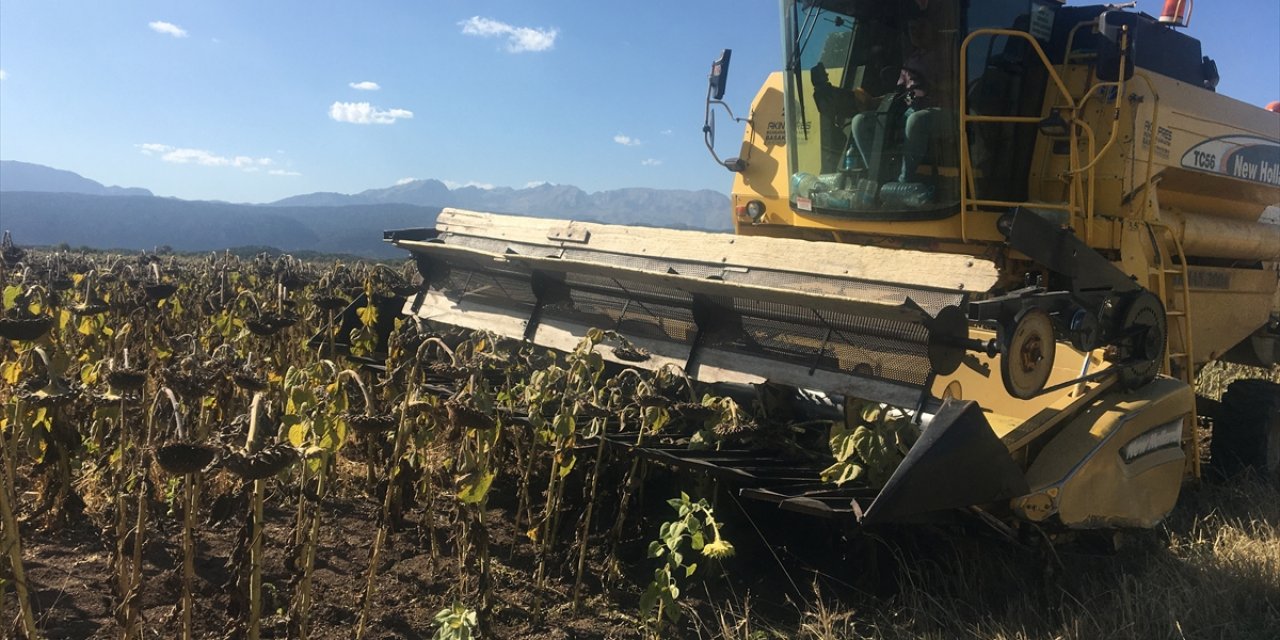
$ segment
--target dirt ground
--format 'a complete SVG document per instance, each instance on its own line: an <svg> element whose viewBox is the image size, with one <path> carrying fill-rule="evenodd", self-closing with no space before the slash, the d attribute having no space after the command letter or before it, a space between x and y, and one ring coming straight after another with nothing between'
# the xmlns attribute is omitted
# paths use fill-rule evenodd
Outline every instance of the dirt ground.
<svg viewBox="0 0 1280 640"><path fill-rule="evenodd" d="M734 499L729 491L684 479L682 488L712 498L738 553L720 565L705 561L680 598L686 614L679 625L667 627L660 637L765 640L788 638L1019 638L1275 638L1266 629L1280 623L1280 497L1272 482L1245 481L1187 489L1177 511L1158 530L1084 538L1069 544L1041 545L1035 539L1007 540L972 524L850 533L837 526ZM664 500L678 490L674 478L654 469L619 546L620 573L606 580L608 534L621 477L602 476L606 490L594 521L582 606L575 614L570 603L577 555L571 543L582 509L582 482L569 487L561 544L549 567L547 589L535 588L536 555L524 524L513 521L515 487L508 478L495 483L486 519L492 562L493 599L486 638L569 639L642 638L638 602L657 562L645 557L645 548L669 513ZM38 529L31 484L20 475L25 566L39 628L50 639L119 638L109 508L94 504L59 530ZM460 528L453 507L432 508L420 495L384 545L366 639L432 638L436 614L459 599L475 609L475 566L464 591L450 534ZM359 491L363 466L348 460L346 492L326 497L314 575L310 638L353 639L381 500ZM248 615L243 576L247 495L220 473L208 478L196 529L195 638L243 638ZM142 592L144 638L180 638L181 515L155 500L148 529ZM298 495L279 479L270 482L266 513L262 638L297 637L287 611L300 572L291 543ZM3 603L6 637L17 637L16 606L11 594ZM441 494L435 505L456 505L451 495ZM433 523L438 556L431 557Z"/></svg>
<svg viewBox="0 0 1280 640"><path fill-rule="evenodd" d="M534 585L535 549L517 528L504 507L494 507L487 514L494 592L490 636L505 638L640 638L634 607L640 591L622 580L606 589L599 576L604 553L594 553L579 614L569 605L573 571L568 550L558 555L564 566L552 568L547 592L539 594ZM22 529L24 563L38 626L49 639L118 638L122 630L113 612L118 601L111 562L114 548L107 513L90 513L55 531L35 529L33 517ZM366 639L429 638L436 631L435 615L457 598L458 568L449 538L454 513L434 512L438 555L432 559L428 517L420 510L408 513L384 545ZM327 496L313 575L310 638L343 640L353 637L381 504L368 495ZM231 493L205 502L196 527L195 636L199 638L244 638L247 606L239 570L248 504L247 495ZM177 638L181 630L180 600L182 575L181 514L169 512L166 504L154 503L146 542L142 593L144 638ZM292 542L296 493L273 481L265 513L262 638L295 637L287 613L294 587L301 574ZM4 619L13 621L17 608L11 596L5 603Z"/></svg>

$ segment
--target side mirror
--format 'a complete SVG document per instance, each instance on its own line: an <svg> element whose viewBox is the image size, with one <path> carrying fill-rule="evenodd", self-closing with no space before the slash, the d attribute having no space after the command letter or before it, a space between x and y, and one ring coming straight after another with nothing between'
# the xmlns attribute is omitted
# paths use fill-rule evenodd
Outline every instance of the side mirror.
<svg viewBox="0 0 1280 640"><path fill-rule="evenodd" d="M726 87L732 50L728 49L724 49L718 58L713 62L709 79L711 91L711 98L718 101L723 99Z"/></svg>
<svg viewBox="0 0 1280 640"><path fill-rule="evenodd" d="M1134 74L1133 41L1138 19L1137 14L1120 11L1106 11L1099 18L1098 31L1103 37L1098 39L1098 52L1096 64L1096 74L1099 80L1106 82L1115 82L1121 79L1129 80ZM1120 66L1123 58L1123 70Z"/></svg>
<svg viewBox="0 0 1280 640"><path fill-rule="evenodd" d="M731 55L731 49L723 49L719 57L713 62L710 74L703 129L705 145L717 163L734 172L743 172L747 165L746 161L736 158L721 160L715 150L715 122L713 105L719 105L724 108L735 121L744 122L746 120L735 117L729 106L722 101L725 92Z"/></svg>

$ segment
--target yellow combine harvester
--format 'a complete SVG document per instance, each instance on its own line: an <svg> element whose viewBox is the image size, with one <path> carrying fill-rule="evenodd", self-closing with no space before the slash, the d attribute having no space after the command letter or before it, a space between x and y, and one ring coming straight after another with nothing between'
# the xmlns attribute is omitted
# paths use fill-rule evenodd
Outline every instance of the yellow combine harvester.
<svg viewBox="0 0 1280 640"><path fill-rule="evenodd" d="M910 521L961 508L992 522L1025 520L1069 528L1152 527L1171 510L1184 478L1200 476L1194 375L1216 358L1270 367L1277 361L1277 264L1280 260L1280 221L1263 214L1280 200L1280 115L1216 94L1217 71L1196 40L1181 33L1181 2L1161 19L1108 6L1070 7L1046 0L784 0L785 70L769 76L751 106L739 156L720 162L733 172L734 235L604 225L444 210L435 229L387 232L387 239L416 256L425 285L404 310L430 322L496 332L553 348L570 349L592 327L614 329L640 349L598 349L620 365L654 369L674 365L703 382L776 385L891 405L911 416L920 436L882 488L764 472L740 453L662 451L663 459L738 479L743 494L807 513L852 517L866 523ZM1280 468L1280 393L1260 382L1233 390L1227 401L1255 418L1249 424L1219 424L1214 453L1223 459ZM729 51L713 65L707 105L707 143L714 156L714 111L724 93Z"/></svg>

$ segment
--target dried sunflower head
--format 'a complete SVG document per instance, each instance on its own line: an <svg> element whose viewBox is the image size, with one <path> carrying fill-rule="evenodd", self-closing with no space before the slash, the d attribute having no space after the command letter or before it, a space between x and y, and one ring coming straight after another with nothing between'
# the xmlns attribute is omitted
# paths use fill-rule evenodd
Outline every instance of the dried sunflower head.
<svg viewBox="0 0 1280 640"><path fill-rule="evenodd" d="M250 371L242 369L232 373L231 377L234 384L238 387L252 393L266 390L268 386L268 381Z"/></svg>
<svg viewBox="0 0 1280 640"><path fill-rule="evenodd" d="M108 383L113 389L121 391L131 391L139 389L146 383L146 371L135 369L120 368L111 370L107 375L107 379Z"/></svg>
<svg viewBox="0 0 1280 640"><path fill-rule="evenodd" d="M638 406L646 408L651 407L669 407L672 403L670 399L660 395L643 395L636 398L636 403Z"/></svg>
<svg viewBox="0 0 1280 640"><path fill-rule="evenodd" d="M613 347L613 354L620 360L631 362L642 362L648 360L650 356L648 352L637 347L626 345L622 345Z"/></svg>
<svg viewBox="0 0 1280 640"><path fill-rule="evenodd" d="M359 433L366 434L372 434L384 432L394 429L397 425L396 417L388 414L380 415L368 415L356 413L346 415L347 424L354 430Z"/></svg>
<svg viewBox="0 0 1280 640"><path fill-rule="evenodd" d="M161 373L167 385L181 396L188 399L198 398L208 394L213 387L218 377L218 373L189 362L184 362L180 367L168 367Z"/></svg>
<svg viewBox="0 0 1280 640"><path fill-rule="evenodd" d="M232 473L246 480L256 480L270 477L288 468L300 459L297 450L288 444L275 444L252 454L239 451L231 453L222 460L222 466Z"/></svg>
<svg viewBox="0 0 1280 640"><path fill-rule="evenodd" d="M78 392L72 388L63 380L59 378L54 378L40 390L26 396L25 401L37 407L57 407L66 405L77 397Z"/></svg>
<svg viewBox="0 0 1280 640"><path fill-rule="evenodd" d="M72 311L79 316L85 316L100 315L109 310L109 306L105 303L98 300L92 300L88 302L79 304L72 307Z"/></svg>
<svg viewBox="0 0 1280 640"><path fill-rule="evenodd" d="M178 288L174 285L169 283L148 284L143 287L145 295L148 300L155 301L166 299L175 293Z"/></svg>
<svg viewBox="0 0 1280 640"><path fill-rule="evenodd" d="M48 332L53 323L52 318L48 316L38 316L25 318L0 318L0 337L16 341L33 341L38 339Z"/></svg>
<svg viewBox="0 0 1280 640"><path fill-rule="evenodd" d="M496 424L493 417L474 408L458 402L448 402L446 404L449 420L464 429L477 429L482 430L491 428Z"/></svg>
<svg viewBox="0 0 1280 640"><path fill-rule="evenodd" d="M685 421L692 423L702 422L711 418L717 413L715 409L701 404L689 402L674 403L671 407L673 412Z"/></svg>
<svg viewBox="0 0 1280 640"><path fill-rule="evenodd" d="M256 335L266 337L273 336L280 332L282 328L275 325L267 320L265 316L248 319L245 323L246 328L252 333Z"/></svg>
<svg viewBox="0 0 1280 640"><path fill-rule="evenodd" d="M157 447L155 454L156 461L166 472L177 475L182 475L199 472L211 465L217 456L218 450L214 446L178 442L174 442Z"/></svg>
<svg viewBox="0 0 1280 640"><path fill-rule="evenodd" d="M283 329L293 326L299 321L299 317L294 313L290 311L286 311L278 314L266 314L261 317L262 321L270 325L279 329Z"/></svg>
<svg viewBox="0 0 1280 640"><path fill-rule="evenodd" d="M466 377L467 371L464 369L445 362L432 362L424 367L424 371L427 377L449 380L457 380Z"/></svg>
<svg viewBox="0 0 1280 640"><path fill-rule="evenodd" d="M320 309L331 313L345 308L350 304L349 300L343 297L328 295L314 296L312 302Z"/></svg>

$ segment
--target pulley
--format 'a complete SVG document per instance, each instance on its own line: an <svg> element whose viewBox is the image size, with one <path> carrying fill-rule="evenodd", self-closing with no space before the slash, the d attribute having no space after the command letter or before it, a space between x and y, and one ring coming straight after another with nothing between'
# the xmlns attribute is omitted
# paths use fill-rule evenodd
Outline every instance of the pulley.
<svg viewBox="0 0 1280 640"><path fill-rule="evenodd" d="M1163 367L1164 355L1167 344L1167 321L1163 305L1156 295L1148 291L1142 291L1133 297L1125 312L1121 330L1124 337L1119 341L1121 362L1128 363L1120 367L1120 382L1127 388L1136 388L1152 381Z"/></svg>
<svg viewBox="0 0 1280 640"><path fill-rule="evenodd" d="M1011 396L1025 400L1037 396L1044 388L1052 373L1056 347L1052 320L1047 312L1039 307L1028 307L1019 312L1010 328L1002 332L1000 343L1001 373L1004 386Z"/></svg>

